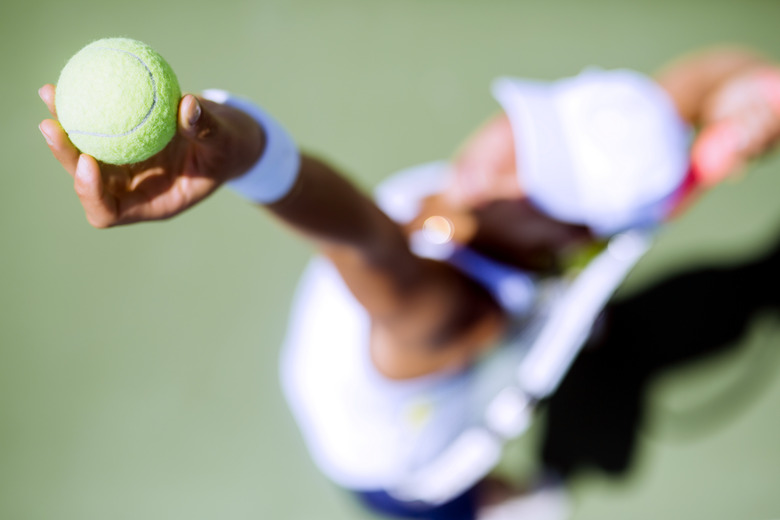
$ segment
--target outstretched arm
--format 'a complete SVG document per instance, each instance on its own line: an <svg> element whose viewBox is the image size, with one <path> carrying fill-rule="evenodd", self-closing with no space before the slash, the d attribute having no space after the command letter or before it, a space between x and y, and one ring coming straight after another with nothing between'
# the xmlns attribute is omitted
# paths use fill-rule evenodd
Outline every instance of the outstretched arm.
<svg viewBox="0 0 780 520"><path fill-rule="evenodd" d="M372 318L372 353L376 366L389 377L406 378L464 365L493 341L503 325L499 310L484 290L448 265L418 258L410 252L401 229L331 166L303 153L295 182L289 192L273 203L260 205L288 226L312 240L334 263L350 288ZM74 178L74 187L91 225L101 228L172 217L208 196L222 184L247 172L265 151L266 134L256 120L237 108L186 95L181 99L178 133L163 151L141 164L122 166L104 165L87 155L78 153L57 121L51 118L41 123L41 129L54 155ZM54 87L48 84L39 92L55 118Z"/></svg>

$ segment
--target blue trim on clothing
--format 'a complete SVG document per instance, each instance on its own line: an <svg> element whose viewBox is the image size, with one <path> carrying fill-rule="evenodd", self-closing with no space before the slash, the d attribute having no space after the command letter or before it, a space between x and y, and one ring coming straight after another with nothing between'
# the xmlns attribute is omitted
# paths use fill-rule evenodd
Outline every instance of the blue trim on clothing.
<svg viewBox="0 0 780 520"><path fill-rule="evenodd" d="M353 491L355 495L363 505L374 512L397 518L402 518L432 520L476 520L477 505L475 488L471 488L461 495L446 503L436 506L418 502L406 502L398 500L384 491Z"/></svg>

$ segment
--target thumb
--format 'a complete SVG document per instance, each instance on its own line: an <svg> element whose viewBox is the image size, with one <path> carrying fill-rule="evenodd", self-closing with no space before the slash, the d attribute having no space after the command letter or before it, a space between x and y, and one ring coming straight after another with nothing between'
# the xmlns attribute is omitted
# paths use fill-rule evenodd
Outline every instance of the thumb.
<svg viewBox="0 0 780 520"><path fill-rule="evenodd" d="M184 136L189 139L199 141L209 137L216 131L216 121L213 115L207 108L204 103L195 96L191 94L187 94L181 99L179 109L179 125Z"/></svg>

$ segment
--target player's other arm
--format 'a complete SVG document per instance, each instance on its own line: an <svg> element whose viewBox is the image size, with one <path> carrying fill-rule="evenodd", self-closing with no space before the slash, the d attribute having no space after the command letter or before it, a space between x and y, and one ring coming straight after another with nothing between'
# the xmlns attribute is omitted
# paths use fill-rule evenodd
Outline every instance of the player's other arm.
<svg viewBox="0 0 780 520"><path fill-rule="evenodd" d="M663 67L656 75L657 81L669 94L682 118L699 130L692 149L692 161L703 184L711 185L740 170L752 159L759 157L774 147L780 139L780 65L752 49L734 46L707 48L684 56Z"/></svg>
<svg viewBox="0 0 780 520"><path fill-rule="evenodd" d="M707 101L720 86L736 77L757 68L771 64L769 59L750 48L737 46L719 46L699 50L681 56L664 65L655 75L655 79L670 95L677 107L679 114L688 122L695 125L700 123L705 118Z"/></svg>

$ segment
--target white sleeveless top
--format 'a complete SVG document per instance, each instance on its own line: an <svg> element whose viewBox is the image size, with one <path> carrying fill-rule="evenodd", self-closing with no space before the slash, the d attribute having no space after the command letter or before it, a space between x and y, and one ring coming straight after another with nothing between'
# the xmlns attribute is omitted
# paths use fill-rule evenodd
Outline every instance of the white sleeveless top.
<svg viewBox="0 0 780 520"><path fill-rule="evenodd" d="M522 353L521 349L499 349L488 359L469 370L432 375L401 381L387 379L374 368L369 353L369 317L328 260L317 256L306 268L295 296L281 361L281 378L284 391L314 461L329 478L347 488L361 490L389 489L434 458L462 431L482 415L485 404L512 376ZM431 163L399 173L377 189L377 203L393 218L402 222L405 207L442 188L446 173L446 163ZM498 299L515 305L506 311L521 318L520 309L530 306L534 288L529 275L466 252L461 260L461 269L471 269L475 279L482 280ZM505 377L497 377L494 364L505 367Z"/></svg>

